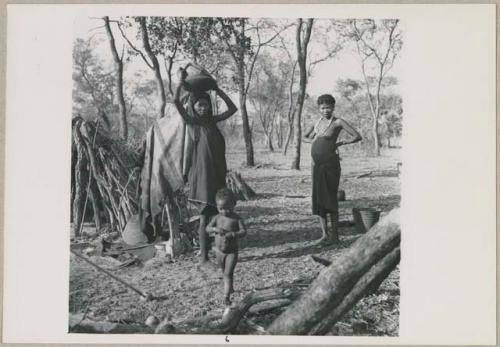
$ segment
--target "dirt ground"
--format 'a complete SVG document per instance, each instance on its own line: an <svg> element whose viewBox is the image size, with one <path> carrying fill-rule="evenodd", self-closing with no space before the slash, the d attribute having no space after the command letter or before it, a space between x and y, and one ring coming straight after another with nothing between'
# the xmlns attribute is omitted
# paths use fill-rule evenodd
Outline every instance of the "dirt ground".
<svg viewBox="0 0 500 347"><path fill-rule="evenodd" d="M252 291L265 288L296 284L305 288L317 275L323 266L314 262L311 258L312 254L335 261L360 235L349 223L352 219L351 207L375 207L384 214L400 203L400 184L396 168L401 156L398 149L384 150L381 157L375 158L351 154L342 154L342 172L340 188L346 191L347 200L339 204L341 226L340 230L341 246L317 246L314 242L321 234L317 218L311 215L310 200L310 171L309 146L303 148L302 170L289 170L290 157L284 158L281 153L258 150L255 154L257 168L244 167L244 150L228 150L227 157L229 169L237 170L258 195L255 200L238 203L236 210L245 220L248 230L248 236L240 242L239 262L235 271L235 293L232 300L236 302ZM161 320L168 316L173 324L210 314L223 314L222 281L218 273L203 273L196 268L197 257L191 252L173 260L166 258L153 258L141 267L133 266L113 271L119 277L162 299L149 302L139 302L139 296L76 257L71 256L69 313L85 313L89 319L142 324L151 313ZM399 267L383 283L377 292L364 298L334 326L330 334L347 336L372 335L398 336L399 323ZM266 314L247 314L248 318L254 323L265 327L285 308L280 308ZM106 268L113 268L120 264L118 260L108 257L95 257L91 259ZM249 328L242 327L237 333L246 334L257 333Z"/></svg>

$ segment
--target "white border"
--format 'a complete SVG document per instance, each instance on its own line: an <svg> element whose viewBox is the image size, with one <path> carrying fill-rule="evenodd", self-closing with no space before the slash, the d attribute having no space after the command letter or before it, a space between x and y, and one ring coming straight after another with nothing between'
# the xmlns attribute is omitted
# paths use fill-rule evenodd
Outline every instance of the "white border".
<svg viewBox="0 0 500 347"><path fill-rule="evenodd" d="M231 343L374 344L494 344L496 335L495 233L495 5L231 5L8 5L6 153L4 303L3 342L79 343L225 343L222 336L79 335L67 333L69 187L71 91L71 50L74 15L172 15L280 17L347 17L400 18L405 27L404 52L405 75L402 79L405 114L404 135L404 151L401 285L402 289L400 337L322 337L230 336Z"/></svg>

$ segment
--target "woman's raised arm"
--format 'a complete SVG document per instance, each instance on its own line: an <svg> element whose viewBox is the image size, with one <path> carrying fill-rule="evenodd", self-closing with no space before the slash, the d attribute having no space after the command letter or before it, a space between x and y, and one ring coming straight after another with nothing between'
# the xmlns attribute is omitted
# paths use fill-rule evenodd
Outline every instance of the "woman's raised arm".
<svg viewBox="0 0 500 347"><path fill-rule="evenodd" d="M226 111L219 115L214 115L214 118L216 122L222 121L225 120L230 117L237 111L237 107L235 105L226 93L223 91L217 86L215 90L218 96L220 96L225 103L226 103L227 109Z"/></svg>

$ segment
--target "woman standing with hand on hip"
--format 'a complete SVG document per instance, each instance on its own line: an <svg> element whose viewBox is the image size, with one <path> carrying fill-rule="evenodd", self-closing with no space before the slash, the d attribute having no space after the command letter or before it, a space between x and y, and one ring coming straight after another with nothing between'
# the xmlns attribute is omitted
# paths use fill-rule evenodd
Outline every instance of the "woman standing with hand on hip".
<svg viewBox="0 0 500 347"><path fill-rule="evenodd" d="M308 128L304 135L304 139L307 143L312 141L311 151L312 161L312 213L319 216L322 233L320 243L331 244L339 243L338 222L339 216L337 195L340 179L341 170L338 149L341 146L354 143L361 141L362 138L358 131L343 119L333 115L336 101L334 97L328 94L324 94L319 97L317 101L320 117L316 124ZM350 139L343 141L337 141L339 136L343 130L350 135ZM327 214L330 214L331 231L329 231L327 224Z"/></svg>
<svg viewBox="0 0 500 347"><path fill-rule="evenodd" d="M180 83L177 87L174 101L177 109L184 121L192 127L194 142L192 151L190 168L187 177L190 188L188 199L199 204L200 215L199 236L201 264L207 264L209 245L206 227L210 218L218 213L215 200L216 192L225 186L227 166L225 156L225 139L215 123L225 120L230 117L238 110L229 97L212 81L212 88L226 104L228 110L215 116L212 112L212 105L210 97L205 91L198 91L186 84L187 72L181 68L180 77ZM180 97L183 87L187 90L191 90L189 95L188 110L184 107Z"/></svg>

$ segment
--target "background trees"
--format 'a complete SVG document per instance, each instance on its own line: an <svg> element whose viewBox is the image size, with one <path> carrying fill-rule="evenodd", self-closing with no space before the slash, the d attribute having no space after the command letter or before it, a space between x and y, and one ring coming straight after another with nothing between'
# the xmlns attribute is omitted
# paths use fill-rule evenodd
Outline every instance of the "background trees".
<svg viewBox="0 0 500 347"><path fill-rule="evenodd" d="M322 93L332 93L338 100L336 114L352 122L364 134L364 141L350 148L379 156L381 146L391 147L397 144L402 132L402 97L398 93L398 79L390 75L402 47L402 34L397 19L378 20L270 19L169 17L141 17L111 18L104 17L98 21L88 18L89 30L80 34L74 41L73 60L74 98L73 113L87 119L99 119L109 128L112 135L140 142L152 120L169 114L171 97L177 80L176 71L191 61L207 69L230 94L234 98L238 98L239 113L222 126L228 141L235 147L244 147L247 166L254 166L257 161L254 146L263 146L271 151L280 150L289 158L291 167L299 170L301 158L301 132L303 124L311 122L317 117L314 99ZM355 66L348 71L336 70L337 63L339 68L348 65ZM294 151L287 151L292 143Z"/></svg>
<svg viewBox="0 0 500 347"><path fill-rule="evenodd" d="M372 126L373 154L377 156L380 155L380 139L379 126L382 109L381 94L383 83L387 77L387 73L391 70L402 46L401 32L398 27L399 19L385 19L378 22L372 19L359 20L355 19L340 21L333 21L337 31L347 40L351 42L355 47L355 51L359 58L364 82L363 84L368 102L372 119ZM370 67L374 75L369 75Z"/></svg>

